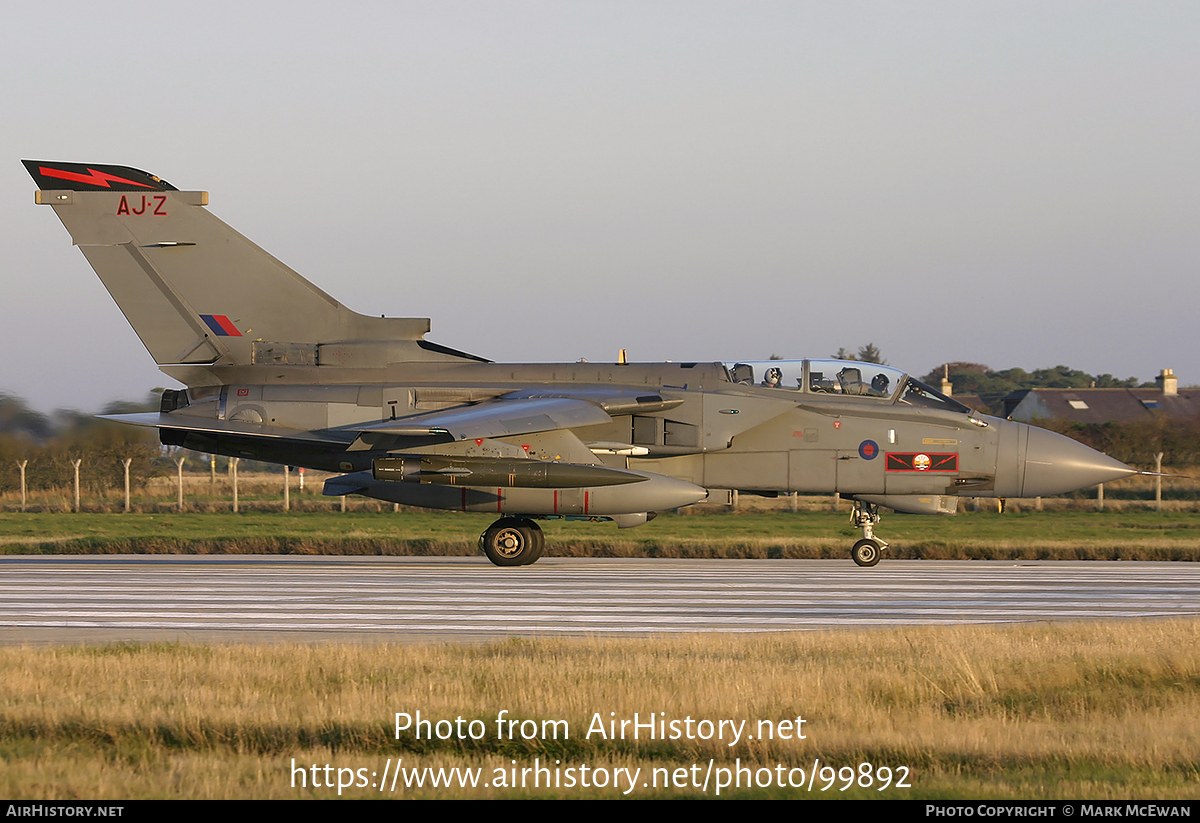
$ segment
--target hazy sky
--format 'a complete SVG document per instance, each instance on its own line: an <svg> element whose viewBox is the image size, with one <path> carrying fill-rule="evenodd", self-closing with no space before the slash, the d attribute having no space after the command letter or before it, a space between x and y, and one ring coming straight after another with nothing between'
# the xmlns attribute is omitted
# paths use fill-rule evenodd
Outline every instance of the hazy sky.
<svg viewBox="0 0 1200 823"><path fill-rule="evenodd" d="M0 16L0 387L45 410L66 405L89 410L167 384L51 210L35 205L22 158L131 165L160 175L180 188L209 190L212 212L351 307L364 313L432 317L430 340L502 361L613 360L622 346L634 361L818 357L874 341L893 365L920 374L949 359L1031 369L1058 364L1147 380L1168 365L1184 384L1200 383L1200 285L1200 3L1189 2L811 3L602 2L64 3L7 4Z"/></svg>

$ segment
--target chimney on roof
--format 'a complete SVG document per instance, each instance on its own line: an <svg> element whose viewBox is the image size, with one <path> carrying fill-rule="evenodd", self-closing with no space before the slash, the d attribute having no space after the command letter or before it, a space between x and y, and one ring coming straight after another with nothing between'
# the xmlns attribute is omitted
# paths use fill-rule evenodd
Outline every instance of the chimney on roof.
<svg viewBox="0 0 1200 823"><path fill-rule="evenodd" d="M941 393L947 397L951 397L953 389L952 384L948 376L948 364L944 364L944 375L941 384Z"/></svg>
<svg viewBox="0 0 1200 823"><path fill-rule="evenodd" d="M1177 395L1177 379L1174 375L1172 369L1164 368L1161 373L1156 379L1156 382L1163 395Z"/></svg>

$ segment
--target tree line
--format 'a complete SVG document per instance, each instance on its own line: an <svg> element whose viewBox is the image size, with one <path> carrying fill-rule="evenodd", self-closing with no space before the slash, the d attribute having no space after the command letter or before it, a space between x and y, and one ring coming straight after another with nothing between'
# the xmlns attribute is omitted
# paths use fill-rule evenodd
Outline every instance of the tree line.
<svg viewBox="0 0 1200 823"><path fill-rule="evenodd" d="M0 493L19 490L23 463L27 492L46 491L71 487L74 481L75 461L79 460L79 476L82 495L94 496L123 487L127 459L132 489L142 489L153 478L174 475L177 470L175 459L185 457L185 471L209 471L212 459L209 455L161 445L156 429L111 422L77 410L60 409L49 415L32 410L22 398L0 391ZM109 403L100 413L113 414L158 411L161 389L141 401ZM243 459L240 463L240 470L254 472L280 472L282 467ZM215 469L222 473L228 472L229 458L216 456Z"/></svg>
<svg viewBox="0 0 1200 823"><path fill-rule="evenodd" d="M937 388L947 371L955 395L976 394L990 407L995 409L1003 398L1017 390L1043 388L1063 389L1078 388L1156 388L1155 382L1140 383L1135 377L1121 379L1109 374L1093 375L1061 365L1029 372L1019 367L996 371L983 364L963 362L954 362L939 366L918 379Z"/></svg>
<svg viewBox="0 0 1200 823"><path fill-rule="evenodd" d="M19 397L0 392L0 490L11 491L20 488L21 463L24 463L26 487L29 491L66 488L74 481L74 461L78 459L81 491L92 494L124 486L124 460L129 459L131 480L135 486L143 486L153 477L167 474L175 467L158 442L157 430L112 423L75 410L59 410L51 415L44 415L32 409ZM110 404L102 412L107 414L158 410L158 396L139 403L122 402Z"/></svg>

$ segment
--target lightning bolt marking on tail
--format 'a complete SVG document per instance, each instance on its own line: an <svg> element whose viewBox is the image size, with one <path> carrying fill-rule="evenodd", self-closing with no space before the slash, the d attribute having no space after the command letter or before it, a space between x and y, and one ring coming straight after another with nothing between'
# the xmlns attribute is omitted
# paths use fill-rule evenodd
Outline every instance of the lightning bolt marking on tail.
<svg viewBox="0 0 1200 823"><path fill-rule="evenodd" d="M137 182L88 168L88 174L84 174L46 167L39 167L39 172L43 176L69 180L105 188L111 188L110 182L118 182L150 189L155 187L146 184L142 184Z"/></svg>

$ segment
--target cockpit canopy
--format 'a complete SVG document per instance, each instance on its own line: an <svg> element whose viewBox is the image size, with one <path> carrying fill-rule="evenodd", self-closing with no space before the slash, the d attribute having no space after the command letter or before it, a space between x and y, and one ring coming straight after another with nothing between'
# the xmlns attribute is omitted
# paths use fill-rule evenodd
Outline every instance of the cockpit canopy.
<svg viewBox="0 0 1200 823"><path fill-rule="evenodd" d="M971 411L967 407L900 371L889 366L857 361L829 360L780 360L728 362L724 364L731 382L771 389L812 394L838 395L873 398L881 402L920 406L962 413Z"/></svg>

